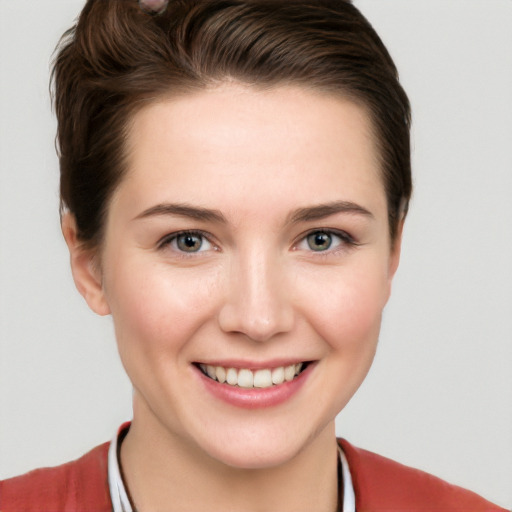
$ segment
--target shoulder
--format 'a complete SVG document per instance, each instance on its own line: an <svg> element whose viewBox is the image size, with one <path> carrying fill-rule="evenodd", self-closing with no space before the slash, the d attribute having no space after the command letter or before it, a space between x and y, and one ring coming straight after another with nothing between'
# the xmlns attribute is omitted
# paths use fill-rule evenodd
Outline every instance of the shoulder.
<svg viewBox="0 0 512 512"><path fill-rule="evenodd" d="M389 511L426 512L499 512L505 510L489 502L472 492L446 482L425 472L403 465L392 460L353 446L344 439L337 440L344 452L348 462L353 483L356 499L356 507L359 512Z"/></svg>
<svg viewBox="0 0 512 512"><path fill-rule="evenodd" d="M111 511L112 508L108 486L108 471L107 464L109 442L95 448L77 460L56 467L39 469L30 472L26 474L5 480L0 482L0 512L33 512L43 510L58 510L64 512L77 512L94 510L98 512Z"/></svg>

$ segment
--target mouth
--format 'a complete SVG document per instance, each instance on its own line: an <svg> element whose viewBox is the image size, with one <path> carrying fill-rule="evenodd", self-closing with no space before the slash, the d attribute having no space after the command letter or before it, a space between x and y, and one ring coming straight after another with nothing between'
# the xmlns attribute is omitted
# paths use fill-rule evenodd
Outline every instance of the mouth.
<svg viewBox="0 0 512 512"><path fill-rule="evenodd" d="M252 370L248 368L238 368L208 365L201 363L196 363L197 368L208 378L222 384L238 388L251 389L257 388L261 389L270 388L292 381L298 377L308 366L312 362L306 361L273 368L261 368L256 370Z"/></svg>

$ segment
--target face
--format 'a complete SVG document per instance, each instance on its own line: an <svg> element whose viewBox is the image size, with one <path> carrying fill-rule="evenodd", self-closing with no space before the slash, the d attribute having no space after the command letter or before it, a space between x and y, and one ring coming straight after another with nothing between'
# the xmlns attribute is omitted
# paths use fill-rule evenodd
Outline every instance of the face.
<svg viewBox="0 0 512 512"><path fill-rule="evenodd" d="M129 138L129 171L112 198L101 256L101 285L95 300L89 295L88 302L99 313L112 313L121 358L135 389L135 422L158 425L166 434L184 445L234 467L268 467L288 460L333 427L336 414L346 405L365 377L375 353L383 309L397 263L397 249L392 252L388 233L386 200L368 120L363 110L351 102L290 86L262 92L239 85L225 85L218 88L153 104L135 115Z"/></svg>

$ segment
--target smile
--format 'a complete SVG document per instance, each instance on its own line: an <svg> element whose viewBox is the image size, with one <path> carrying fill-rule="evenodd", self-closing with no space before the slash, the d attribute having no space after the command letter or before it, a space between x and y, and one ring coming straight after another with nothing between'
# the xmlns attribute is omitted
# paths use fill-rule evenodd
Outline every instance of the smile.
<svg viewBox="0 0 512 512"><path fill-rule="evenodd" d="M200 364L198 366L204 375L217 382L231 386L248 389L255 388L268 388L292 381L306 368L307 363L300 362L294 364L272 368L266 368L255 370L244 368L239 368L216 366Z"/></svg>

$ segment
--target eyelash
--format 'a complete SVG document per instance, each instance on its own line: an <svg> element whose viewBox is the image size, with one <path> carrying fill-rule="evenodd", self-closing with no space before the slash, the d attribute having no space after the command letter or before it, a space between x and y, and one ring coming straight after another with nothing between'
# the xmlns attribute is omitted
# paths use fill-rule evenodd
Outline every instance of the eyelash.
<svg viewBox="0 0 512 512"><path fill-rule="evenodd" d="M165 236L158 242L157 247L160 251L164 249L178 239L180 236L187 235L194 237L200 237L203 241L206 240L210 244L211 244L214 250L218 250L217 245L211 241L212 237L209 233L199 230L185 230L176 232L169 234ZM181 256L179 257L191 257L198 253L204 251L200 251L192 252L188 253L175 248L175 252Z"/></svg>
<svg viewBox="0 0 512 512"><path fill-rule="evenodd" d="M299 250L298 247L301 243L307 243L308 237L317 234L325 234L339 238L341 242L339 246L332 249L330 247L325 250L316 251L312 249L308 250L317 257L326 257L330 255L335 254L341 251L346 251L352 248L360 245L351 235L344 231L330 228L316 228L300 235L297 240L293 245L293 250ZM200 230L185 230L173 233L164 236L158 243L157 248L161 251L178 239L180 236L187 235L198 237L212 245L213 249L217 251L219 250L218 246L212 240L213 236L208 233ZM202 251L192 251L188 253L184 251L174 248L175 252L182 257L192 257Z"/></svg>
<svg viewBox="0 0 512 512"><path fill-rule="evenodd" d="M297 243L294 244L294 250L299 250L298 246L303 243L308 243L308 237L319 234L323 234L336 237L340 239L340 242L338 246L333 248L330 247L325 250L316 251L310 248L308 252L311 252L317 258L328 257L341 252L345 252L361 244L356 241L351 235L344 231L330 228L316 228L301 235L298 239Z"/></svg>

